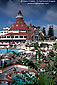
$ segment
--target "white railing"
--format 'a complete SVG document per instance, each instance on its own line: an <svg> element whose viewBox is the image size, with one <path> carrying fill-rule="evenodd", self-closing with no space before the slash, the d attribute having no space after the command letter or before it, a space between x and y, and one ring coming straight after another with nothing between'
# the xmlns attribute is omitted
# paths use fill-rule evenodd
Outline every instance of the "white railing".
<svg viewBox="0 0 57 85"><path fill-rule="evenodd" d="M17 68L17 67L21 69L21 68L28 69L28 66L22 65L15 65L11 66L6 68L7 69L1 70L0 69L0 73L2 73L9 70L10 69L15 68L13 67Z"/></svg>

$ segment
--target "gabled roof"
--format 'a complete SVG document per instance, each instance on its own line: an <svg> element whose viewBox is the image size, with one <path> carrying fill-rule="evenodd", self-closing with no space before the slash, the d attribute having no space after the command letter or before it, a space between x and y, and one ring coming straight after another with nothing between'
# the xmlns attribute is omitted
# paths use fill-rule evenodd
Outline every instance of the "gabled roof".
<svg viewBox="0 0 57 85"><path fill-rule="evenodd" d="M9 30L29 30L31 29L27 29L27 25L26 24L23 20L23 17L21 16L23 16L21 12L22 11L19 11L16 19L17 19L10 28ZM19 16L19 14L20 14L20 15Z"/></svg>
<svg viewBox="0 0 57 85"><path fill-rule="evenodd" d="M24 19L17 19L13 25L11 26L9 30L28 30L30 29L27 29L27 25L26 24L23 20Z"/></svg>

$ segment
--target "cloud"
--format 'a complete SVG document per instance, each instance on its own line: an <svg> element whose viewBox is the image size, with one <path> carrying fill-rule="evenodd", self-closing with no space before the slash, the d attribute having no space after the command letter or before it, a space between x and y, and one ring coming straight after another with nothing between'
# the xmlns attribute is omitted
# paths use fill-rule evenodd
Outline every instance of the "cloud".
<svg viewBox="0 0 57 85"><path fill-rule="evenodd" d="M32 16L32 14L36 15L36 14L40 12L38 11L43 9L44 8L40 5L36 6L37 5L32 5L32 6L25 3L24 2L22 7L20 4L23 4L19 1L21 0L12 0L14 1L10 0L8 1L6 6L2 8L3 7L0 7L0 11L1 11L6 14L6 15L11 17L14 18L20 9L21 11L22 9L22 12L26 18L27 17Z"/></svg>
<svg viewBox="0 0 57 85"><path fill-rule="evenodd" d="M13 0L9 0L7 3L7 5L3 7L0 7L0 11L4 13L8 16L12 17L13 19L15 17L19 8L19 4L17 4L16 0L12 1Z"/></svg>
<svg viewBox="0 0 57 85"><path fill-rule="evenodd" d="M18 5L14 2L10 0L9 1L9 3L8 1L6 8L5 6L5 10L3 10L4 13L11 17L15 17L17 13L18 9Z"/></svg>
<svg viewBox="0 0 57 85"><path fill-rule="evenodd" d="M50 22L57 22L57 12L51 11L53 10L48 10L46 16L45 14L45 19L49 21Z"/></svg>
<svg viewBox="0 0 57 85"><path fill-rule="evenodd" d="M53 6L47 10L46 15L45 13L44 19L52 23L56 23L57 21L57 9L55 8L57 8L55 4L54 6Z"/></svg>
<svg viewBox="0 0 57 85"><path fill-rule="evenodd" d="M46 33L48 34L49 27L53 25L54 33L55 36L57 36L57 25L53 24L49 24L45 26L43 24L42 28L45 27L46 29Z"/></svg>

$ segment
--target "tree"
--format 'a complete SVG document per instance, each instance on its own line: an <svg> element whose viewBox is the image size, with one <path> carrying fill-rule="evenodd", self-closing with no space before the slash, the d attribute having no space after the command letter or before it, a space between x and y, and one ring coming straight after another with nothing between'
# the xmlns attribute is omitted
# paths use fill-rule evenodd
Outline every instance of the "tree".
<svg viewBox="0 0 57 85"><path fill-rule="evenodd" d="M53 49L54 47L56 51L57 47L57 43L55 43L54 45L53 43Z"/></svg>
<svg viewBox="0 0 57 85"><path fill-rule="evenodd" d="M32 27L37 28L34 24Z"/></svg>
<svg viewBox="0 0 57 85"><path fill-rule="evenodd" d="M38 35L39 33L40 26L37 27L38 31Z"/></svg>
<svg viewBox="0 0 57 85"><path fill-rule="evenodd" d="M50 38L51 40L55 40L55 36L51 36Z"/></svg>
<svg viewBox="0 0 57 85"><path fill-rule="evenodd" d="M27 37L27 44L28 42L28 36L29 38L28 33L29 26L26 26L27 30L26 29Z"/></svg>
<svg viewBox="0 0 57 85"><path fill-rule="evenodd" d="M51 50L48 55L52 57L56 56L55 55L55 53Z"/></svg>
<svg viewBox="0 0 57 85"><path fill-rule="evenodd" d="M42 30L42 31L46 37L46 31L44 26Z"/></svg>
<svg viewBox="0 0 57 85"><path fill-rule="evenodd" d="M40 26L37 27L38 31L38 40L39 38L39 32Z"/></svg>
<svg viewBox="0 0 57 85"><path fill-rule="evenodd" d="M54 63L54 64L56 67L57 69L57 55L56 53L56 57Z"/></svg>
<svg viewBox="0 0 57 85"><path fill-rule="evenodd" d="M34 64L31 60L26 59L26 57L22 57L21 59L21 56L19 56L19 53L12 52L15 54L12 56L15 60L15 56L16 57L20 57L17 63L20 64L26 65L27 66L35 70L36 70L37 76L36 74L34 78L29 77L26 73L27 73L28 72L24 71L26 72L25 74L23 71L22 74L24 74L26 76L27 80L31 81L29 83L29 85L31 84L33 85L56 85L56 84L57 79L56 81L57 71L57 54L55 54L56 58L56 59L53 57L52 56L54 56L54 54L51 50L51 52L49 52L49 57L48 58L42 53L41 52L39 48L37 48L36 54L35 58L36 57L35 59L36 61ZM20 75L17 79L17 80L15 79L13 83L15 83L13 85L16 83L16 85L19 85L19 83L16 81L20 81L18 79L20 79ZM24 79L25 84L20 84L22 85L27 85L28 83L25 78L21 81L23 81ZM43 63L42 62L46 64L45 65L44 67L39 66ZM35 49L36 51L36 45L38 44L34 44ZM37 55L39 55L38 59L39 58L38 60L37 60ZM44 59L41 61L40 60L40 59ZM49 62L53 62L53 64L51 63ZM41 70L42 68L42 72ZM45 61L44 62L44 60L45 60ZM51 66L51 64L52 64L52 65ZM32 69L32 71L33 71L33 70ZM44 71L43 72L43 70L44 70ZM39 73L39 74L38 75L38 73ZM22 77L21 78L22 80ZM50 57L50 56L51 56L51 57ZM17 83L18 83L18 84L17 84ZM55 83L55 84L54 84L54 83Z"/></svg>
<svg viewBox="0 0 57 85"><path fill-rule="evenodd" d="M34 77L30 77L28 76L30 74L28 73L28 75L27 75L27 71L24 72L23 70L22 73L27 78L27 80L25 78L22 78L22 76L21 77L20 76L17 76L17 79L14 79L14 81L12 81L12 85L16 84L16 85L19 85L19 82L18 82L20 79L22 79L21 85L28 85L29 84L29 85L32 84L32 85L56 85L56 82L55 81L56 81L56 78L55 78L57 76L57 67L56 66L57 65L57 58L56 59L54 59L51 57L47 59L45 56L45 55L41 54L43 57L44 60L45 60L46 65L42 68L43 71L45 69L45 72L38 71L38 68L40 68L41 69L41 67L39 67L41 63L41 61L39 59L38 64L37 63L34 63L31 60L26 59L26 57L23 58L21 58L18 61L19 64L23 64L30 67L31 68L35 69L37 73L37 75L34 76ZM53 66L50 66L50 62L49 61L52 60L54 64ZM15 57L18 57L19 56L19 54L17 54L14 52L14 55L13 56L15 55ZM54 74L54 71L56 71L56 73ZM36 52L39 53L39 52ZM47 64L49 64L47 65ZM38 74L38 73L40 73ZM28 82L28 81L30 81ZM56 55L57 56L57 55ZM43 62L43 61L42 61ZM55 66L54 66L55 65ZM23 83L24 82L24 83ZM54 84L55 83L55 84Z"/></svg>
<svg viewBox="0 0 57 85"><path fill-rule="evenodd" d="M49 27L48 34L49 37L54 36L54 32L53 25Z"/></svg>

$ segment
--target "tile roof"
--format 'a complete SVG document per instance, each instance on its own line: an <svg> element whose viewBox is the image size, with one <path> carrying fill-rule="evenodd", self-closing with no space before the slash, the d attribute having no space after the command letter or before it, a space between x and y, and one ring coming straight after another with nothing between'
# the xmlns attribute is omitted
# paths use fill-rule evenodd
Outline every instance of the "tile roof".
<svg viewBox="0 0 57 85"><path fill-rule="evenodd" d="M9 30L29 30L31 29L27 28L27 26L23 19L24 18L17 18L17 19L10 28ZM21 12L22 11L19 11L17 16L19 17L23 16Z"/></svg>
<svg viewBox="0 0 57 85"><path fill-rule="evenodd" d="M10 28L9 30L30 30L26 28L28 27L27 26L26 23L22 20L24 19L18 19L14 22L16 23L13 23L13 24Z"/></svg>
<svg viewBox="0 0 57 85"><path fill-rule="evenodd" d="M19 10L18 15L21 14L22 16L21 10L20 12Z"/></svg>

